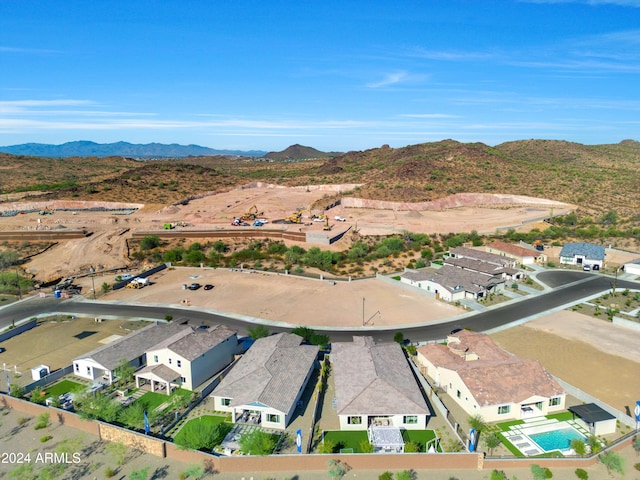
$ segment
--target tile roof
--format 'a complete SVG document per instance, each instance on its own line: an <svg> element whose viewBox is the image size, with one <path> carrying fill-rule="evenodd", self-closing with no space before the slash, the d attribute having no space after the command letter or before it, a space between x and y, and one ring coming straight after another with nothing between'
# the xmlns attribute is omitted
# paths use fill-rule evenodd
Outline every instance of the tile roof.
<svg viewBox="0 0 640 480"><path fill-rule="evenodd" d="M144 376L144 378L148 378L152 376L157 377L154 379L167 382L173 382L177 379L181 378L181 374L177 372L169 367L163 364L158 364L154 365L146 366L145 367L135 372L135 376Z"/></svg>
<svg viewBox="0 0 640 480"><path fill-rule="evenodd" d="M538 251L529 249L522 246L513 244L498 240L496 240L486 245L486 246L496 250L520 257L535 257L540 255L543 253Z"/></svg>
<svg viewBox="0 0 640 480"><path fill-rule="evenodd" d="M354 337L353 342L336 342L332 344L331 360L335 384L337 411L338 415L360 414L379 415L402 414L428 414L429 410L401 348L397 343L375 345L372 337Z"/></svg>
<svg viewBox="0 0 640 480"><path fill-rule="evenodd" d="M215 325L206 330L200 329L192 329L179 332L149 349L149 351L166 348L189 361L192 361L226 340L231 337L236 335L237 332L223 325Z"/></svg>
<svg viewBox="0 0 640 480"><path fill-rule="evenodd" d="M213 396L231 399L231 406L245 405L256 402L275 409L286 414L293 405L309 371L316 360L319 347L311 345L301 345L303 339L297 335L286 333L281 333L256 340L255 342L211 394Z"/></svg>
<svg viewBox="0 0 640 480"><path fill-rule="evenodd" d="M605 257L605 248L601 246L582 242L578 242L574 243L568 243L563 246L560 253L560 257L573 257L577 255L583 255L586 259L603 261Z"/></svg>
<svg viewBox="0 0 640 480"><path fill-rule="evenodd" d="M103 367L109 370L113 370L118 366L118 362L123 358L129 361L141 356L150 348L164 340L177 334L181 334L191 331L191 327L173 322L174 323L154 323L110 343L99 347L83 355L74 358L74 360L91 359Z"/></svg>
<svg viewBox="0 0 640 480"><path fill-rule="evenodd" d="M456 371L480 406L495 405L521 402L535 395L551 398L565 393L561 387L537 360L519 358L505 351L495 344L491 338L484 334L467 330L463 330L453 335L449 335L449 345L429 344L418 348L418 352L430 361L436 367ZM465 356L477 360L465 360Z"/></svg>
<svg viewBox="0 0 640 480"><path fill-rule="evenodd" d="M467 257L461 258L449 257L445 257L443 261L445 265L451 265L456 267L478 272L488 275L499 276L503 274L510 275L514 275L519 272L515 269Z"/></svg>
<svg viewBox="0 0 640 480"><path fill-rule="evenodd" d="M483 251L465 247L457 247L450 249L449 253L457 257L467 257L502 266L508 266L513 264L513 259Z"/></svg>

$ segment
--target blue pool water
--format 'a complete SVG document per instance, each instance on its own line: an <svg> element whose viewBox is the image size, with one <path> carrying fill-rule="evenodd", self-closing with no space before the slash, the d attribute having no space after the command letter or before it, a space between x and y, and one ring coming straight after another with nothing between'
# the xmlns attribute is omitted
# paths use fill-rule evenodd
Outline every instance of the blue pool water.
<svg viewBox="0 0 640 480"><path fill-rule="evenodd" d="M566 428L542 433L528 435L539 447L545 451L560 450L562 451L570 448L571 441L574 439L579 439L585 441L585 437L572 428Z"/></svg>

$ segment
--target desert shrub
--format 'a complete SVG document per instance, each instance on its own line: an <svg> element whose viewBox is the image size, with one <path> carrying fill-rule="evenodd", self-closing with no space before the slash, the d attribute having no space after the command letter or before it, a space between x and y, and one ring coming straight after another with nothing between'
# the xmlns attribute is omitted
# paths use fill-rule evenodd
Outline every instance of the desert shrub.
<svg viewBox="0 0 640 480"><path fill-rule="evenodd" d="M334 442L330 440L326 439L325 439L323 443L320 444L318 448L318 452L322 454L329 454L334 453L336 446Z"/></svg>
<svg viewBox="0 0 640 480"><path fill-rule="evenodd" d="M578 467L575 471L575 474L578 479L583 480L588 480L589 476L587 471L583 469L579 468Z"/></svg>
<svg viewBox="0 0 640 480"><path fill-rule="evenodd" d="M374 451L374 446L367 440L362 440L359 445L360 449L362 453L373 453Z"/></svg>
<svg viewBox="0 0 640 480"><path fill-rule="evenodd" d="M416 453L421 451L420 446L418 443L411 441L405 443L405 446L404 451L407 453Z"/></svg>
<svg viewBox="0 0 640 480"><path fill-rule="evenodd" d="M150 250L159 246L160 244L160 238L156 235L150 235L142 238L140 242L140 248L143 250Z"/></svg>
<svg viewBox="0 0 640 480"><path fill-rule="evenodd" d="M104 473L106 478L111 478L117 474L116 470L110 467L107 467Z"/></svg>
<svg viewBox="0 0 640 480"><path fill-rule="evenodd" d="M379 475L378 480L393 480L393 475L390 471L386 471Z"/></svg>
<svg viewBox="0 0 640 480"><path fill-rule="evenodd" d="M20 417L17 419L17 423L20 427L21 426L25 424L29 421L29 418L27 417Z"/></svg>
<svg viewBox="0 0 640 480"><path fill-rule="evenodd" d="M42 437L41 436L40 441L42 443L44 443L53 438L51 435L46 435Z"/></svg>

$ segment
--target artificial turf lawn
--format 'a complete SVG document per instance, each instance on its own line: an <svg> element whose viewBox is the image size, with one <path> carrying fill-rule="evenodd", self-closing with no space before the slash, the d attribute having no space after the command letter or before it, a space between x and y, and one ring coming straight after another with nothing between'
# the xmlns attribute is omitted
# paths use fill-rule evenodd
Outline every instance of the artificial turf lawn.
<svg viewBox="0 0 640 480"><path fill-rule="evenodd" d="M78 392L84 389L86 387L79 383L69 380L63 380L45 389L46 397L58 398L61 395L71 392Z"/></svg>

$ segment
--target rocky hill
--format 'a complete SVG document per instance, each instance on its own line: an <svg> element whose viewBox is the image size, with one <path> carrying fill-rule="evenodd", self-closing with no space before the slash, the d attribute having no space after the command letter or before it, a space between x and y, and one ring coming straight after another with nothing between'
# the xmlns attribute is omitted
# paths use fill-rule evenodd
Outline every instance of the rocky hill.
<svg viewBox="0 0 640 480"><path fill-rule="evenodd" d="M335 157L336 153L330 153L322 152L314 148L296 144L290 146L284 150L279 152L270 152L263 157L266 158L276 160L302 160Z"/></svg>

